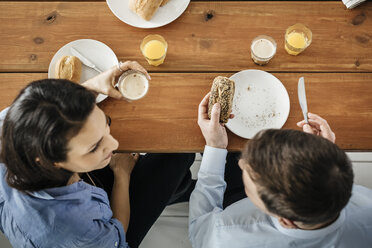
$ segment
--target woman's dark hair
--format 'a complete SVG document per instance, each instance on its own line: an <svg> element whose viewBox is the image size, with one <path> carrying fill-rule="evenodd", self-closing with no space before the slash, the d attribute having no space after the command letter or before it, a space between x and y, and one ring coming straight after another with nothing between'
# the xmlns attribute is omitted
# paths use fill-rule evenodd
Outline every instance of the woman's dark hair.
<svg viewBox="0 0 372 248"><path fill-rule="evenodd" d="M335 219L346 205L351 196L353 181L353 173L351 163L344 151L331 142L321 137L295 130L276 130L270 129L259 133L249 142L242 152L242 160L249 165L247 170L252 180L256 183L259 196L270 212L293 221L298 221L309 225L325 223Z"/></svg>
<svg viewBox="0 0 372 248"><path fill-rule="evenodd" d="M67 160L68 144L69 140L79 132L88 117L93 110L95 105L95 95L83 87L79 85L66 80L46 79L31 83L21 91L12 104L4 120L2 134L2 146L1 157L7 168L6 180L9 185L21 191L38 191L46 188L57 187L66 185L73 172L61 168L55 167L55 162L62 162Z"/></svg>

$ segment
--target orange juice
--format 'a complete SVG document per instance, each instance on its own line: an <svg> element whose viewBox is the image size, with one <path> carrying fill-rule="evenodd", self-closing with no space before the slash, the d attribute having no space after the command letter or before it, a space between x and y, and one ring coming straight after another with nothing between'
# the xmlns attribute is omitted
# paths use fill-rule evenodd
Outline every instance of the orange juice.
<svg viewBox="0 0 372 248"><path fill-rule="evenodd" d="M163 63L166 55L167 49L167 43L163 37L159 35L147 35L143 40L140 47L143 54L147 61L150 65L157 66Z"/></svg>
<svg viewBox="0 0 372 248"><path fill-rule="evenodd" d="M287 38L287 42L285 46L286 51L290 54L292 55L296 55L300 53L301 52L297 51L290 50L290 47L291 46L292 47L296 49L300 49L300 50L305 48L307 43L305 35L303 33L293 32L289 34ZM288 46L287 44L291 45L290 46Z"/></svg>
<svg viewBox="0 0 372 248"><path fill-rule="evenodd" d="M156 66L161 64L164 62L166 49L164 44L160 41L156 40L152 40L145 44L143 54L144 52L144 56L150 60L149 64Z"/></svg>
<svg viewBox="0 0 372 248"><path fill-rule="evenodd" d="M297 55L301 53L303 51L311 44L312 38L312 34L311 30L306 27L305 25L298 23L296 24L291 26L287 28L285 35L285 50L291 55Z"/></svg>

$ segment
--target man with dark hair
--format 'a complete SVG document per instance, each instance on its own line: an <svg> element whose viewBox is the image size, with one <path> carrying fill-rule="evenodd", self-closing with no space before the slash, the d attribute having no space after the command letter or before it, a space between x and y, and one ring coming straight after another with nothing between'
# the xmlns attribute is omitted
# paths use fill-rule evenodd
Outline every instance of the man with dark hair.
<svg viewBox="0 0 372 248"><path fill-rule="evenodd" d="M200 104L198 122L206 142L203 159L198 176L198 181L190 199L189 236L194 248L287 247L372 247L372 190L353 184L353 173L351 163L344 151L334 144L335 136L326 121L317 115L309 113L309 124L302 121L297 124L303 128L304 132L293 130L265 130L258 133L242 150L241 155L226 152L228 141L224 125L219 123L220 105L214 104L210 121L207 114L208 94Z"/></svg>

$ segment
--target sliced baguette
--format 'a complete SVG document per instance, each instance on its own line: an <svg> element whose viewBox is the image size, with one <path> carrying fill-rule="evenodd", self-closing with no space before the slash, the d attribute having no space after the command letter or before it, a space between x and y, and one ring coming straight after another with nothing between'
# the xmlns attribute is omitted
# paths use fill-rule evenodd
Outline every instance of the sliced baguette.
<svg viewBox="0 0 372 248"><path fill-rule="evenodd" d="M163 0L160 6L161 7L165 5L170 1L168 0Z"/></svg>
<svg viewBox="0 0 372 248"><path fill-rule="evenodd" d="M163 0L129 0L129 7L133 12L137 14L142 18L148 21L149 20L151 19L156 12L160 6Z"/></svg>
<svg viewBox="0 0 372 248"><path fill-rule="evenodd" d="M81 61L76 57L74 56L62 56L57 62L55 68L55 77L59 79L65 79L78 83L80 82L82 67Z"/></svg>

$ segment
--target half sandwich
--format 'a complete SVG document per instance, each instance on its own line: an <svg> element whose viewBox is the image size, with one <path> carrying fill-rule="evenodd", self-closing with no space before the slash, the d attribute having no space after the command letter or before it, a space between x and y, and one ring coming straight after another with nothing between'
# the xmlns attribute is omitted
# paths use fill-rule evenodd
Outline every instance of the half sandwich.
<svg viewBox="0 0 372 248"><path fill-rule="evenodd" d="M216 103L220 103L221 108L220 117L220 122L223 123L227 123L232 110L233 101L235 90L235 85L234 81L226 77L219 76L214 79L214 80L212 85L210 99L209 97L208 114L209 118L211 118L211 114L213 105Z"/></svg>

